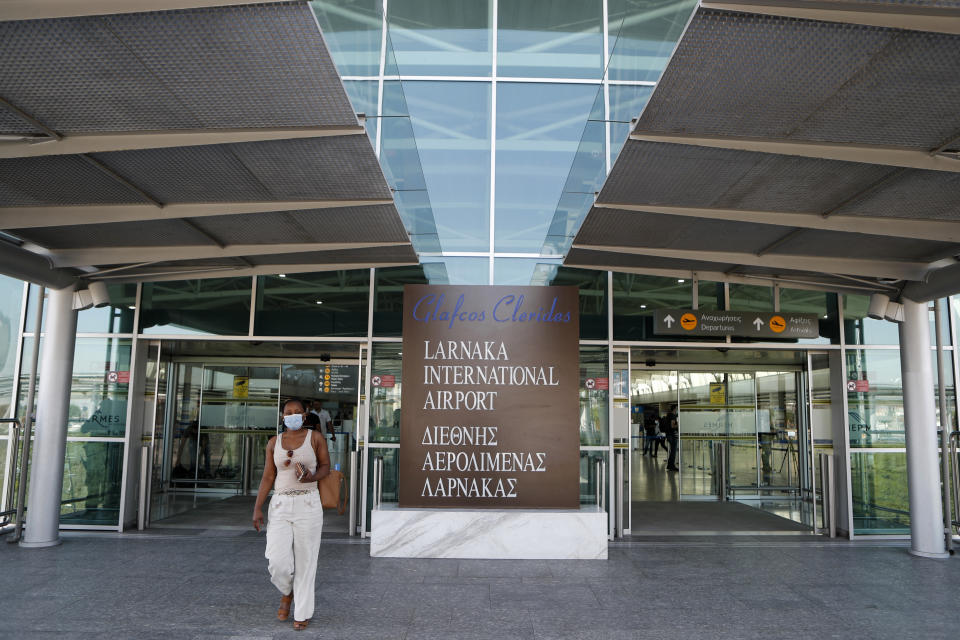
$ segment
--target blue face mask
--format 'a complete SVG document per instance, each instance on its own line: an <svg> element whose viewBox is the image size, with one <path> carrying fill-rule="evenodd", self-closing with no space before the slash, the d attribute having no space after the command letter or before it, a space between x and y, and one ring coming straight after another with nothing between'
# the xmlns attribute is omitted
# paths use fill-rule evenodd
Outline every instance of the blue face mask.
<svg viewBox="0 0 960 640"><path fill-rule="evenodd" d="M296 430L300 429L303 425L303 418L302 414L293 414L289 415L285 415L283 419L285 427L289 430Z"/></svg>

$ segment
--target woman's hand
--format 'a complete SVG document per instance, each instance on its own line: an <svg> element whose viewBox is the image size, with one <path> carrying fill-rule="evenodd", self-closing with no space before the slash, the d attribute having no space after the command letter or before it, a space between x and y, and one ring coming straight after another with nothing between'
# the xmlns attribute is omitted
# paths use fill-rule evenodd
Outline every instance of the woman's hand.
<svg viewBox="0 0 960 640"><path fill-rule="evenodd" d="M253 526L258 533L263 526L264 522L264 518L262 510L259 508L255 508L253 514L252 523L253 521Z"/></svg>
<svg viewBox="0 0 960 640"><path fill-rule="evenodd" d="M299 483L308 483L315 482L314 473L310 472L302 463L296 463L296 471Z"/></svg>

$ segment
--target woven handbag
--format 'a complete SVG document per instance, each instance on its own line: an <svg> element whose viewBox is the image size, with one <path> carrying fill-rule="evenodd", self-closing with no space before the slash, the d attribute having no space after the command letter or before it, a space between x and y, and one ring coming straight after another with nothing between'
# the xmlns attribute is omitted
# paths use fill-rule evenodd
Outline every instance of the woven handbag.
<svg viewBox="0 0 960 640"><path fill-rule="evenodd" d="M347 490L344 475L340 471L331 469L328 475L317 482L323 508L328 509L336 508L339 515L345 514L347 498Z"/></svg>

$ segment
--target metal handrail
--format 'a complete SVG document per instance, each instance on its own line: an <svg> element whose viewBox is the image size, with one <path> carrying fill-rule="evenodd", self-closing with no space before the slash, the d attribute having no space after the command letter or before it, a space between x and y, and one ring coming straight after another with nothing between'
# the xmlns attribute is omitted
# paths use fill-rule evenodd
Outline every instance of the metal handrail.
<svg viewBox="0 0 960 640"><path fill-rule="evenodd" d="M18 514L22 517L19 507L19 493L14 490L15 489L18 472L18 462L20 459L20 444L23 429L22 424L18 419L14 418L8 419L0 419L0 423L7 423L13 425L13 432L11 458L11 463L8 470L6 503L14 506L0 513L0 527L4 527L15 521L8 516Z"/></svg>
<svg viewBox="0 0 960 640"><path fill-rule="evenodd" d="M614 449L614 475L616 508L615 515L615 537L620 538L624 536L624 493L623 489L624 479L623 475L624 465L624 452L628 450L618 449Z"/></svg>
<svg viewBox="0 0 960 640"><path fill-rule="evenodd" d="M34 334L30 364L26 402L24 408L23 440L19 478L16 501L17 509L14 535L7 540L10 543L17 543L21 540L23 533L27 478L32 442L31 434L35 420L35 401L40 348L40 337L43 327L45 287L40 285L37 294L33 335Z"/></svg>
<svg viewBox="0 0 960 640"><path fill-rule="evenodd" d="M817 454L820 460L820 472L821 502L823 510L824 526L825 532L832 538L836 538L835 505L835 484L834 457L832 452L821 452Z"/></svg>
<svg viewBox="0 0 960 640"><path fill-rule="evenodd" d="M727 453L725 442L719 441L713 443L713 449L716 466L716 474L715 472L717 496L718 500L722 502L726 500L728 489L734 489L728 485L728 474L727 470L728 466Z"/></svg>
<svg viewBox="0 0 960 640"><path fill-rule="evenodd" d="M597 506L601 511L605 511L605 493L604 489L605 477L605 461L602 456L597 456L595 459L594 471L595 469L595 498Z"/></svg>
<svg viewBox="0 0 960 640"><path fill-rule="evenodd" d="M374 456L373 477L373 508L378 509L382 502L383 459L383 456Z"/></svg>
<svg viewBox="0 0 960 640"><path fill-rule="evenodd" d="M946 453L949 459L952 479L952 485L953 499L951 511L949 518L952 526L960 533L960 514L954 513L953 508L960 508L960 466L958 466L958 440L960 440L960 431L952 431L949 435L949 445ZM948 499L948 506L950 502Z"/></svg>

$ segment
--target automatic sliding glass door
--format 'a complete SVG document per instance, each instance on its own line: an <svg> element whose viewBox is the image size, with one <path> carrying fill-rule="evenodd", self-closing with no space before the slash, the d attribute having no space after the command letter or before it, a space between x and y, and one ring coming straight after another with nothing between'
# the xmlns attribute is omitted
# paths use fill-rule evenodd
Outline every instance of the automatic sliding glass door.
<svg viewBox="0 0 960 640"><path fill-rule="evenodd" d="M277 432L280 370L278 366L207 365L205 369L198 421L196 442L188 441L186 445L192 449L197 488L225 489L238 494L249 494L252 486L258 484L263 471L266 442Z"/></svg>
<svg viewBox="0 0 960 640"><path fill-rule="evenodd" d="M679 376L679 401L678 412L680 436L680 491L683 499L724 499L739 486L756 490L757 479L756 470L757 437L755 375L748 371L680 371Z"/></svg>
<svg viewBox="0 0 960 640"><path fill-rule="evenodd" d="M801 465L801 447L798 414L798 391L797 386L799 371L758 371L757 376L757 422L759 449L758 483L765 496L775 492L797 497L800 491Z"/></svg>

